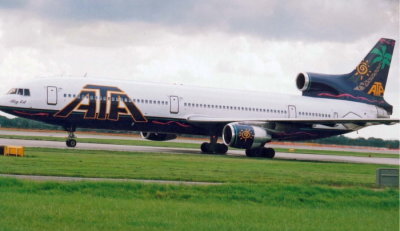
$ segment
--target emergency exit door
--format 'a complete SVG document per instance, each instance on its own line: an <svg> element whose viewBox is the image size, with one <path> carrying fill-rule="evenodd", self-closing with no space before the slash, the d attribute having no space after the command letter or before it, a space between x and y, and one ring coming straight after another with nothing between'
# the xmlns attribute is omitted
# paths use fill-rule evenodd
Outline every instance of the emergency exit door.
<svg viewBox="0 0 400 231"><path fill-rule="evenodd" d="M57 87L53 86L48 86L47 89L47 104L50 105L56 105L57 103Z"/></svg>
<svg viewBox="0 0 400 231"><path fill-rule="evenodd" d="M170 113L174 114L178 114L179 112L179 100L178 96L170 96Z"/></svg>
<svg viewBox="0 0 400 231"><path fill-rule="evenodd" d="M289 104L288 109L289 114L288 112L288 118L296 118L297 116L296 111L296 107L294 105L290 105Z"/></svg>

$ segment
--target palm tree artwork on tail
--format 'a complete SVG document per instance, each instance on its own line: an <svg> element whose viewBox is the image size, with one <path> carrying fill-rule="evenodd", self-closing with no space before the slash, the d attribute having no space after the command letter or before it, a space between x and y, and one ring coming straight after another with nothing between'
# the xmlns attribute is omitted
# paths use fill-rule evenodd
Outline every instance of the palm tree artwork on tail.
<svg viewBox="0 0 400 231"><path fill-rule="evenodd" d="M373 64L377 62L380 62L381 66L381 69L384 69L386 65L389 66L390 66L390 64L392 56L390 53L386 53L387 48L386 45L382 45L380 48L380 49L375 48L370 52L377 55L379 55L372 61L372 65Z"/></svg>

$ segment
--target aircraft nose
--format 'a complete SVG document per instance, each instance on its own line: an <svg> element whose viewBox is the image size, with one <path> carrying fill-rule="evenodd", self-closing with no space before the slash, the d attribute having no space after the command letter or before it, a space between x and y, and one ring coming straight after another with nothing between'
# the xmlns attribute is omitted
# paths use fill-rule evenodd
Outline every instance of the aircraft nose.
<svg viewBox="0 0 400 231"><path fill-rule="evenodd" d="M1 95L0 98L0 109L3 107L7 107L11 106L10 100L8 96L7 98L7 95Z"/></svg>

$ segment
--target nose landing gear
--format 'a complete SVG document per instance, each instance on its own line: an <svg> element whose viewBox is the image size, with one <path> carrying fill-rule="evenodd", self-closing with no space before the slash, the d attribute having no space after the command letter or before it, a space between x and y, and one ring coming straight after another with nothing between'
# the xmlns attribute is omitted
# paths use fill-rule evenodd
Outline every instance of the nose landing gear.
<svg viewBox="0 0 400 231"><path fill-rule="evenodd" d="M74 133L75 131L75 127L71 126L65 129L68 133L68 137L66 141L66 146L68 147L72 147L70 148L76 147L77 141L76 142L76 137Z"/></svg>

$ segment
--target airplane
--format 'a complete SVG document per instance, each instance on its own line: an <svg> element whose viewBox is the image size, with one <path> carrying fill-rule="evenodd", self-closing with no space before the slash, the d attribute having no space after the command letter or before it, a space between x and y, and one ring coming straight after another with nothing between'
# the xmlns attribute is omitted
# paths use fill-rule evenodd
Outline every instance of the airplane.
<svg viewBox="0 0 400 231"><path fill-rule="evenodd" d="M210 137L210 142L202 143L201 148L202 153L225 154L229 147L244 149L247 157L257 157L274 158L275 150L264 146L269 142L277 140L282 141L293 141L323 138L352 132L368 126L383 124L389 125L398 123L400 119L390 119L394 108L383 99L395 41L391 39L381 38L366 56L351 73L339 75L329 75L304 72L297 75L296 86L302 92L301 96L251 91L199 87L179 85L110 80L91 78L51 78L31 80L17 85L0 98L0 110L16 116L61 126L68 132L67 147L75 147L77 143L75 134L76 128L88 128L139 131L144 139L162 141L175 139L180 134L202 135ZM223 138L223 143L218 143L219 136Z"/></svg>

